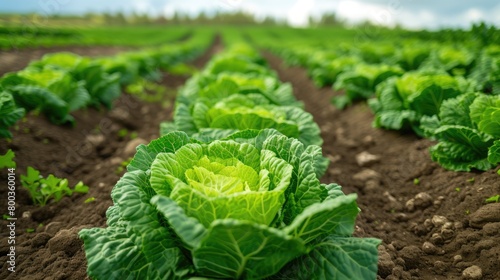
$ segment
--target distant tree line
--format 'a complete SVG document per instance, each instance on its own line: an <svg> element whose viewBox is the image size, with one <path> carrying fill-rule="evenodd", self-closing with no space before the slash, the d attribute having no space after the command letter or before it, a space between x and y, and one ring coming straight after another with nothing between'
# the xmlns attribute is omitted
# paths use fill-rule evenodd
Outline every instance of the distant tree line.
<svg viewBox="0 0 500 280"><path fill-rule="evenodd" d="M87 22L94 25L161 25L165 24L174 25L184 25L188 24L199 25L219 25L223 24L240 25L255 25L282 26L287 25L286 20L269 16L263 18L244 11L234 11L232 12L218 11L214 13L208 13L203 11L195 15L191 15L181 12L175 12L170 16L158 15L160 16L152 16L145 13L136 13L126 14L122 12L110 13L112 12L96 13L91 12L81 15L49 15L27 14L23 15L13 14L0 14L0 25L14 25L21 20L26 22L26 19L39 19L43 17L44 21L50 23L76 23ZM344 23L333 13L326 13L317 18L310 17L309 22L310 26L338 26Z"/></svg>

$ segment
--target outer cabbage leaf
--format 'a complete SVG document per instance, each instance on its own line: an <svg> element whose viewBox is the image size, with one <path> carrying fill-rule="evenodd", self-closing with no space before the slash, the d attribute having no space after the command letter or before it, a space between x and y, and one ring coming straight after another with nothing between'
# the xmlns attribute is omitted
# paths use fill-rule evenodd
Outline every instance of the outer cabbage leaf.
<svg viewBox="0 0 500 280"><path fill-rule="evenodd" d="M0 94L0 138L11 138L12 134L9 132L8 128L13 125L21 118L24 116L25 112L24 108L17 108L13 98L11 94L5 91L1 91Z"/></svg>
<svg viewBox="0 0 500 280"><path fill-rule="evenodd" d="M88 275L97 279L182 279L191 271L190 266L168 229L162 226L153 207L149 202L152 193L147 181L146 173L141 171L135 171L124 174L113 190L112 197L115 205L108 209L108 228L97 228L80 230L79 236L83 239L88 263Z"/></svg>
<svg viewBox="0 0 500 280"><path fill-rule="evenodd" d="M487 158L490 163L494 165L499 164L500 164L500 140L496 140L493 145L489 148L488 153L488 158Z"/></svg>
<svg viewBox="0 0 500 280"><path fill-rule="evenodd" d="M371 238L363 238L343 237L329 236L316 245L307 255L299 258L283 268L280 273L269 279L307 279L330 280L372 279L376 279L378 252L377 247L380 243L380 240Z"/></svg>
<svg viewBox="0 0 500 280"><path fill-rule="evenodd" d="M337 107L342 108L356 100L367 99L373 96L377 85L389 78L395 76L399 76L403 74L403 72L401 68L395 66L383 65L377 65L359 64L352 69L352 70L344 72L338 76L337 81L334 86L335 90L345 89L345 95L338 97L334 97L333 102Z"/></svg>
<svg viewBox="0 0 500 280"><path fill-rule="evenodd" d="M356 202L357 195L353 194L347 196L341 196L331 199L325 200L324 202L311 205L298 215L289 226L285 227L284 230L287 234L300 238L307 244L312 241L318 238L324 237L333 232L337 236L349 237L354 230L354 225L357 214L359 211Z"/></svg>
<svg viewBox="0 0 500 280"><path fill-rule="evenodd" d="M430 148L431 156L432 160L436 161L446 169L457 171L469 171L473 168L480 170L487 170L493 167L487 160L488 154L488 148L494 143L489 136L482 134L476 130L467 127L450 125L444 125L435 131L435 135L441 142Z"/></svg>

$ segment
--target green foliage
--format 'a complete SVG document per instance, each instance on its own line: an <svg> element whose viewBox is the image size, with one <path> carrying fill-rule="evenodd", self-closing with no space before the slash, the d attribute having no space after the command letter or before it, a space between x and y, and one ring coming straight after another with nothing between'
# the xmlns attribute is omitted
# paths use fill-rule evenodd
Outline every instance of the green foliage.
<svg viewBox="0 0 500 280"><path fill-rule="evenodd" d="M260 279L277 274L298 273L309 279L326 271L339 270L351 276L375 277L378 240L352 238L357 208L354 195L344 195L337 184L321 185L317 176L323 168L316 159L320 154L320 147L306 147L296 139L286 137L274 130L236 132L225 139L199 141L182 132L173 132L153 141L148 146L141 145L128 167L128 171L111 191L114 204L108 211L108 227L81 230L80 237L84 240L90 277L103 278L127 276L136 278L175 279L190 277L202 277ZM309 264L320 257L325 260L312 269L308 269ZM133 253L135 260L132 264L124 256ZM346 258L357 258L357 262L344 262Z"/></svg>
<svg viewBox="0 0 500 280"><path fill-rule="evenodd" d="M72 111L85 107L90 99L89 93L84 87L84 82L74 80L69 73L62 70L50 69L42 69L28 68L18 72L5 75L0 81L0 86L9 91L12 95L17 105L29 111L34 110L39 110L49 117L52 122L59 124L74 121L73 117L68 114Z"/></svg>
<svg viewBox="0 0 500 280"><path fill-rule="evenodd" d="M478 93L469 93L444 101L442 105L438 116L428 117L423 118L422 124L422 128L425 134L439 140L439 143L430 149L432 159L436 161L446 168L451 170L462 171L470 171L472 168L480 170L487 170L492 168L500 162L500 139L500 134L496 133L500 130L500 126L496 117L492 116L496 111L496 102L500 99L496 96L490 96Z"/></svg>
<svg viewBox="0 0 500 280"><path fill-rule="evenodd" d="M337 78L334 89L339 90L345 90L344 94L338 97L334 97L332 101L337 108L343 108L357 100L364 100L373 96L376 86L383 81L391 77L403 75L403 71L400 67L381 64L377 65L362 64L358 64L352 68L341 73Z"/></svg>
<svg viewBox="0 0 500 280"><path fill-rule="evenodd" d="M84 241L89 277L99 279L192 279L199 278L262 279L290 273L306 279L313 279L326 273L330 279L353 278L375 278L377 269L377 246L380 240L352 238L356 216L359 212L355 194L345 195L337 184L321 184L319 179L325 172L329 162L322 155L318 125L294 98L290 86L280 82L254 49L239 44L213 59L204 70L189 80L179 94L176 104L173 123L162 123L162 137L137 148L137 153L127 166L127 171L113 189L112 194L114 205L107 210L108 228L83 229L79 234Z"/></svg>
<svg viewBox="0 0 500 280"><path fill-rule="evenodd" d="M494 195L496 196L492 196L486 199L485 202L486 203L495 203L499 202L500 198L500 195Z"/></svg>
<svg viewBox="0 0 500 280"><path fill-rule="evenodd" d="M72 189L68 185L68 180L64 179L58 178L51 174L45 178L41 177L39 171L31 167L28 167L26 175L21 175L21 185L28 190L35 205L44 206L52 199L54 202L58 202L65 196L70 196L74 193L88 193L88 186L84 185L80 180Z"/></svg>
<svg viewBox="0 0 500 280"><path fill-rule="evenodd" d="M63 52L62 53L48 54L44 56L41 60L31 63L29 67L40 69L56 69L68 72L76 81L85 81L84 87L88 92L90 96L90 99L86 105L98 106L102 104L109 108L111 108L113 100L117 98L120 94L119 73L110 74L106 73L104 68L96 61L89 58L81 57L75 54Z"/></svg>
<svg viewBox="0 0 500 280"><path fill-rule="evenodd" d="M238 130L274 128L287 136L296 138L307 145L320 145L322 141L319 128L313 120L311 115L302 109L302 103L295 101L290 84L282 84L258 56L251 48L236 45L229 51L216 57L208 64L207 68L198 75L189 80L179 94L174 113L174 123L162 123L160 133L165 134L171 131L181 130L191 135L198 133L211 133L226 136ZM225 65L234 65L226 68Z"/></svg>
<svg viewBox="0 0 500 280"><path fill-rule="evenodd" d="M120 96L121 86L133 83L141 79L158 80L160 76L159 69L165 69L190 59L197 55L210 43L212 32L199 32L188 41L173 45L163 45L158 47L122 53L113 57L97 58L82 57L71 53L64 53L47 54L40 60L32 62L27 68L20 71L6 74L0 80L0 137L11 137L8 127L12 125L28 111L43 112L53 123L60 124L75 122L70 112L90 106L98 107L102 105L111 108L114 100ZM150 101L156 102L164 97L165 89L157 85L152 90L159 90L158 94L153 95L153 101L140 87L137 91L141 91L144 98L148 97ZM151 83L146 86L151 87Z"/></svg>
<svg viewBox="0 0 500 280"><path fill-rule="evenodd" d="M0 169L7 168L16 168L16 162L13 160L15 156L15 154L10 148L4 155L0 155Z"/></svg>
<svg viewBox="0 0 500 280"><path fill-rule="evenodd" d="M24 116L25 112L24 108L18 108L16 105L12 96L9 92L1 90L3 86L0 86L0 138L11 138L12 135L8 128L16 123L20 119Z"/></svg>
<svg viewBox="0 0 500 280"><path fill-rule="evenodd" d="M389 79L380 84L377 88L376 93L376 98L369 100L370 107L375 114L375 118L373 124L376 127L380 127L397 130L406 129L412 129L419 135L425 134L420 127L421 117L428 116L432 116L439 113L441 105L444 100L455 97L462 94L460 83L453 77L446 74L442 74L419 72L407 72L402 77Z"/></svg>
<svg viewBox="0 0 500 280"><path fill-rule="evenodd" d="M141 100L151 103L162 103L166 108L170 103L167 95L172 95L173 90L161 85L154 82L143 79L139 79L126 87L126 92L132 95L136 96Z"/></svg>

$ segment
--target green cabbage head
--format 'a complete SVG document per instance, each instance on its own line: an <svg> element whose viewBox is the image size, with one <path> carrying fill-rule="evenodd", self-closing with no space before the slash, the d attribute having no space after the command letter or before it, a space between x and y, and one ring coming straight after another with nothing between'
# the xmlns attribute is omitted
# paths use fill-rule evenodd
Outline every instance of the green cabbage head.
<svg viewBox="0 0 500 280"><path fill-rule="evenodd" d="M337 184L322 185L317 178L325 171L327 164L318 146L305 146L299 141L269 129L260 131L250 130L241 131L221 140L208 139L204 137L192 138L183 132L172 132L144 146L140 146L126 173L112 191L113 204L108 211L108 228L83 229L79 236L84 240L89 276L96 279L196 279L291 279L376 279L378 239L351 238L358 209L355 194L345 195Z"/></svg>

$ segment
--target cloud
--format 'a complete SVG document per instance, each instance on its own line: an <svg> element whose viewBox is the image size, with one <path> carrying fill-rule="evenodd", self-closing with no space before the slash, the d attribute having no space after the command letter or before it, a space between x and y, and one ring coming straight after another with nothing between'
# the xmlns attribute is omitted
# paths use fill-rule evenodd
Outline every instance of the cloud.
<svg viewBox="0 0 500 280"><path fill-rule="evenodd" d="M310 16L315 5L315 0L297 0L294 4L288 11L287 16L287 20L290 25L298 27L303 27L308 25L309 20L309 16Z"/></svg>
<svg viewBox="0 0 500 280"><path fill-rule="evenodd" d="M349 22L354 23L359 23L365 21L369 21L376 24L380 25L391 26L395 25L395 17L400 11L395 9L391 6L372 3L368 3L361 1L341 1L337 8L337 15L341 18L345 19Z"/></svg>

